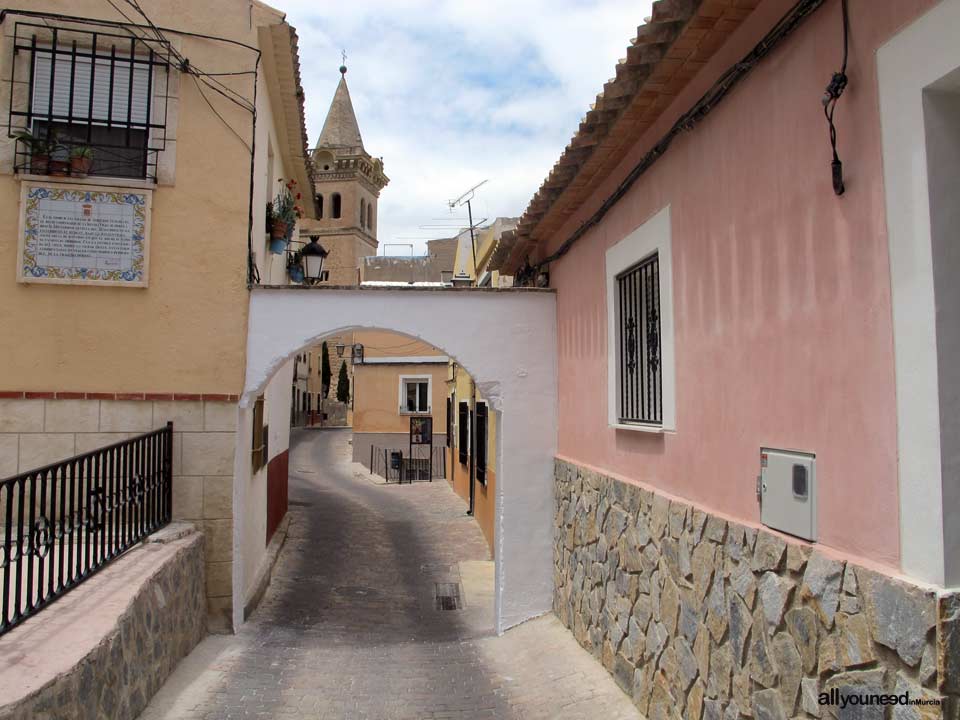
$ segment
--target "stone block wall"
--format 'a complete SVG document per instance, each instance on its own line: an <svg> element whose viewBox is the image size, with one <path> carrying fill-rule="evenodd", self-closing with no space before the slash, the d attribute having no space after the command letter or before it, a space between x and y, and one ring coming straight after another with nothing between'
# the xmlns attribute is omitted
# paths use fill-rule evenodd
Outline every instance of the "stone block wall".
<svg viewBox="0 0 960 720"><path fill-rule="evenodd" d="M867 569L767 531L730 522L688 505L558 459L555 466L554 611L584 647L595 655L649 720L714 720L852 717L912 719L957 718L960 693L960 595L940 593ZM942 704L841 707L818 703L819 695L836 690L843 698L857 693L895 693Z"/></svg>
<svg viewBox="0 0 960 720"><path fill-rule="evenodd" d="M0 398L0 478L4 478L135 436L163 426L170 420L174 425L173 456L173 520L189 520L204 531L206 539L206 578L211 631L225 632L231 629L233 539L232 500L237 403L222 396L143 394L118 395L95 393L1 393Z"/></svg>

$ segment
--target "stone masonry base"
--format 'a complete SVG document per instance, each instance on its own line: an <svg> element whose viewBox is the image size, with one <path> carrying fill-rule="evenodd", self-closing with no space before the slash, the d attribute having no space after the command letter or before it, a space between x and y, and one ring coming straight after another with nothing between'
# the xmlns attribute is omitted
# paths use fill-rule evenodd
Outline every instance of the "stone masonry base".
<svg viewBox="0 0 960 720"><path fill-rule="evenodd" d="M960 595L940 593L829 556L818 550L767 531L732 523L688 505L558 459L555 465L554 611L583 647L592 652L649 719L715 720L809 718L957 718L960 693ZM819 704L820 695L835 690L834 696L892 693L941 704L866 706Z"/></svg>
<svg viewBox="0 0 960 720"><path fill-rule="evenodd" d="M57 601L0 638L0 720L131 720L137 717L183 657L191 651L205 634L207 613L204 586L204 536L190 525L174 524L158 532Z"/></svg>

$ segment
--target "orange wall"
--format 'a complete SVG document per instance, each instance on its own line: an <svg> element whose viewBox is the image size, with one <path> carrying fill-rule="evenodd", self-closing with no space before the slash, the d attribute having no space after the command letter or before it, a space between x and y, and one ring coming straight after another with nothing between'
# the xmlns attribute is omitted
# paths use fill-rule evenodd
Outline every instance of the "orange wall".
<svg viewBox="0 0 960 720"><path fill-rule="evenodd" d="M434 434L443 434L446 426L446 364L392 364L376 365L360 364L354 366L354 405L353 426L354 432L389 433L409 433L409 414L399 412L399 384L401 375L431 375L431 412Z"/></svg>

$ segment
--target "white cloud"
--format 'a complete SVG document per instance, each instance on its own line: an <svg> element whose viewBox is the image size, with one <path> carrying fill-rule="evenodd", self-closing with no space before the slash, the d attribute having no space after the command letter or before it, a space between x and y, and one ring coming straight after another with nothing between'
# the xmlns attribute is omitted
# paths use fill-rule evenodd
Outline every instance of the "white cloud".
<svg viewBox="0 0 960 720"><path fill-rule="evenodd" d="M452 229L419 229L419 225L441 225L437 218L451 217L445 203L482 179L489 179L474 203L475 218L519 215L556 161L604 82L614 74L614 67L650 9L651 0L487 0L481 3L452 0L364 0L352 3L317 3L313 0L289 0L279 3L299 33L302 78L306 93L307 124L311 143L316 142L339 76L340 49L347 48L348 82L367 151L383 158L390 183L380 196L379 235L381 243L455 234Z"/></svg>

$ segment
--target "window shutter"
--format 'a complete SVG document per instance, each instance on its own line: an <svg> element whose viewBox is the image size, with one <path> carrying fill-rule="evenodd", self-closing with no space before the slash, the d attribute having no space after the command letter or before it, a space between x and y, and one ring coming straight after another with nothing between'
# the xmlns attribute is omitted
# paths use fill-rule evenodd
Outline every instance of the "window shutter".
<svg viewBox="0 0 960 720"><path fill-rule="evenodd" d="M468 460L469 426L469 407L467 403L462 401L459 403L458 414L459 432L458 434L459 462L464 465Z"/></svg>
<svg viewBox="0 0 960 720"><path fill-rule="evenodd" d="M446 399L446 447L452 447L453 439L453 421L452 416L453 412L452 403L452 398L448 396Z"/></svg>
<svg viewBox="0 0 960 720"><path fill-rule="evenodd" d="M109 112L111 105L110 80L110 61L97 59L93 76L93 111L90 115L91 62L89 58L76 58L73 68L73 117L80 121L106 122L109 116L113 122L126 124L128 105L130 98L131 125L147 125L149 73L148 66L138 64L133 69L133 92L131 97L130 88L131 63L119 56L113 66L112 117ZM50 118L51 70L54 66L50 54L38 52L35 59L34 93L32 101L32 113L43 118ZM72 58L58 55L53 76L53 115L64 121L69 114Z"/></svg>
<svg viewBox="0 0 960 720"><path fill-rule="evenodd" d="M475 416L476 420L475 441L476 445L475 452L475 456L476 478L480 483L485 484L486 478L485 478L487 458L488 416L486 403L477 403Z"/></svg>

